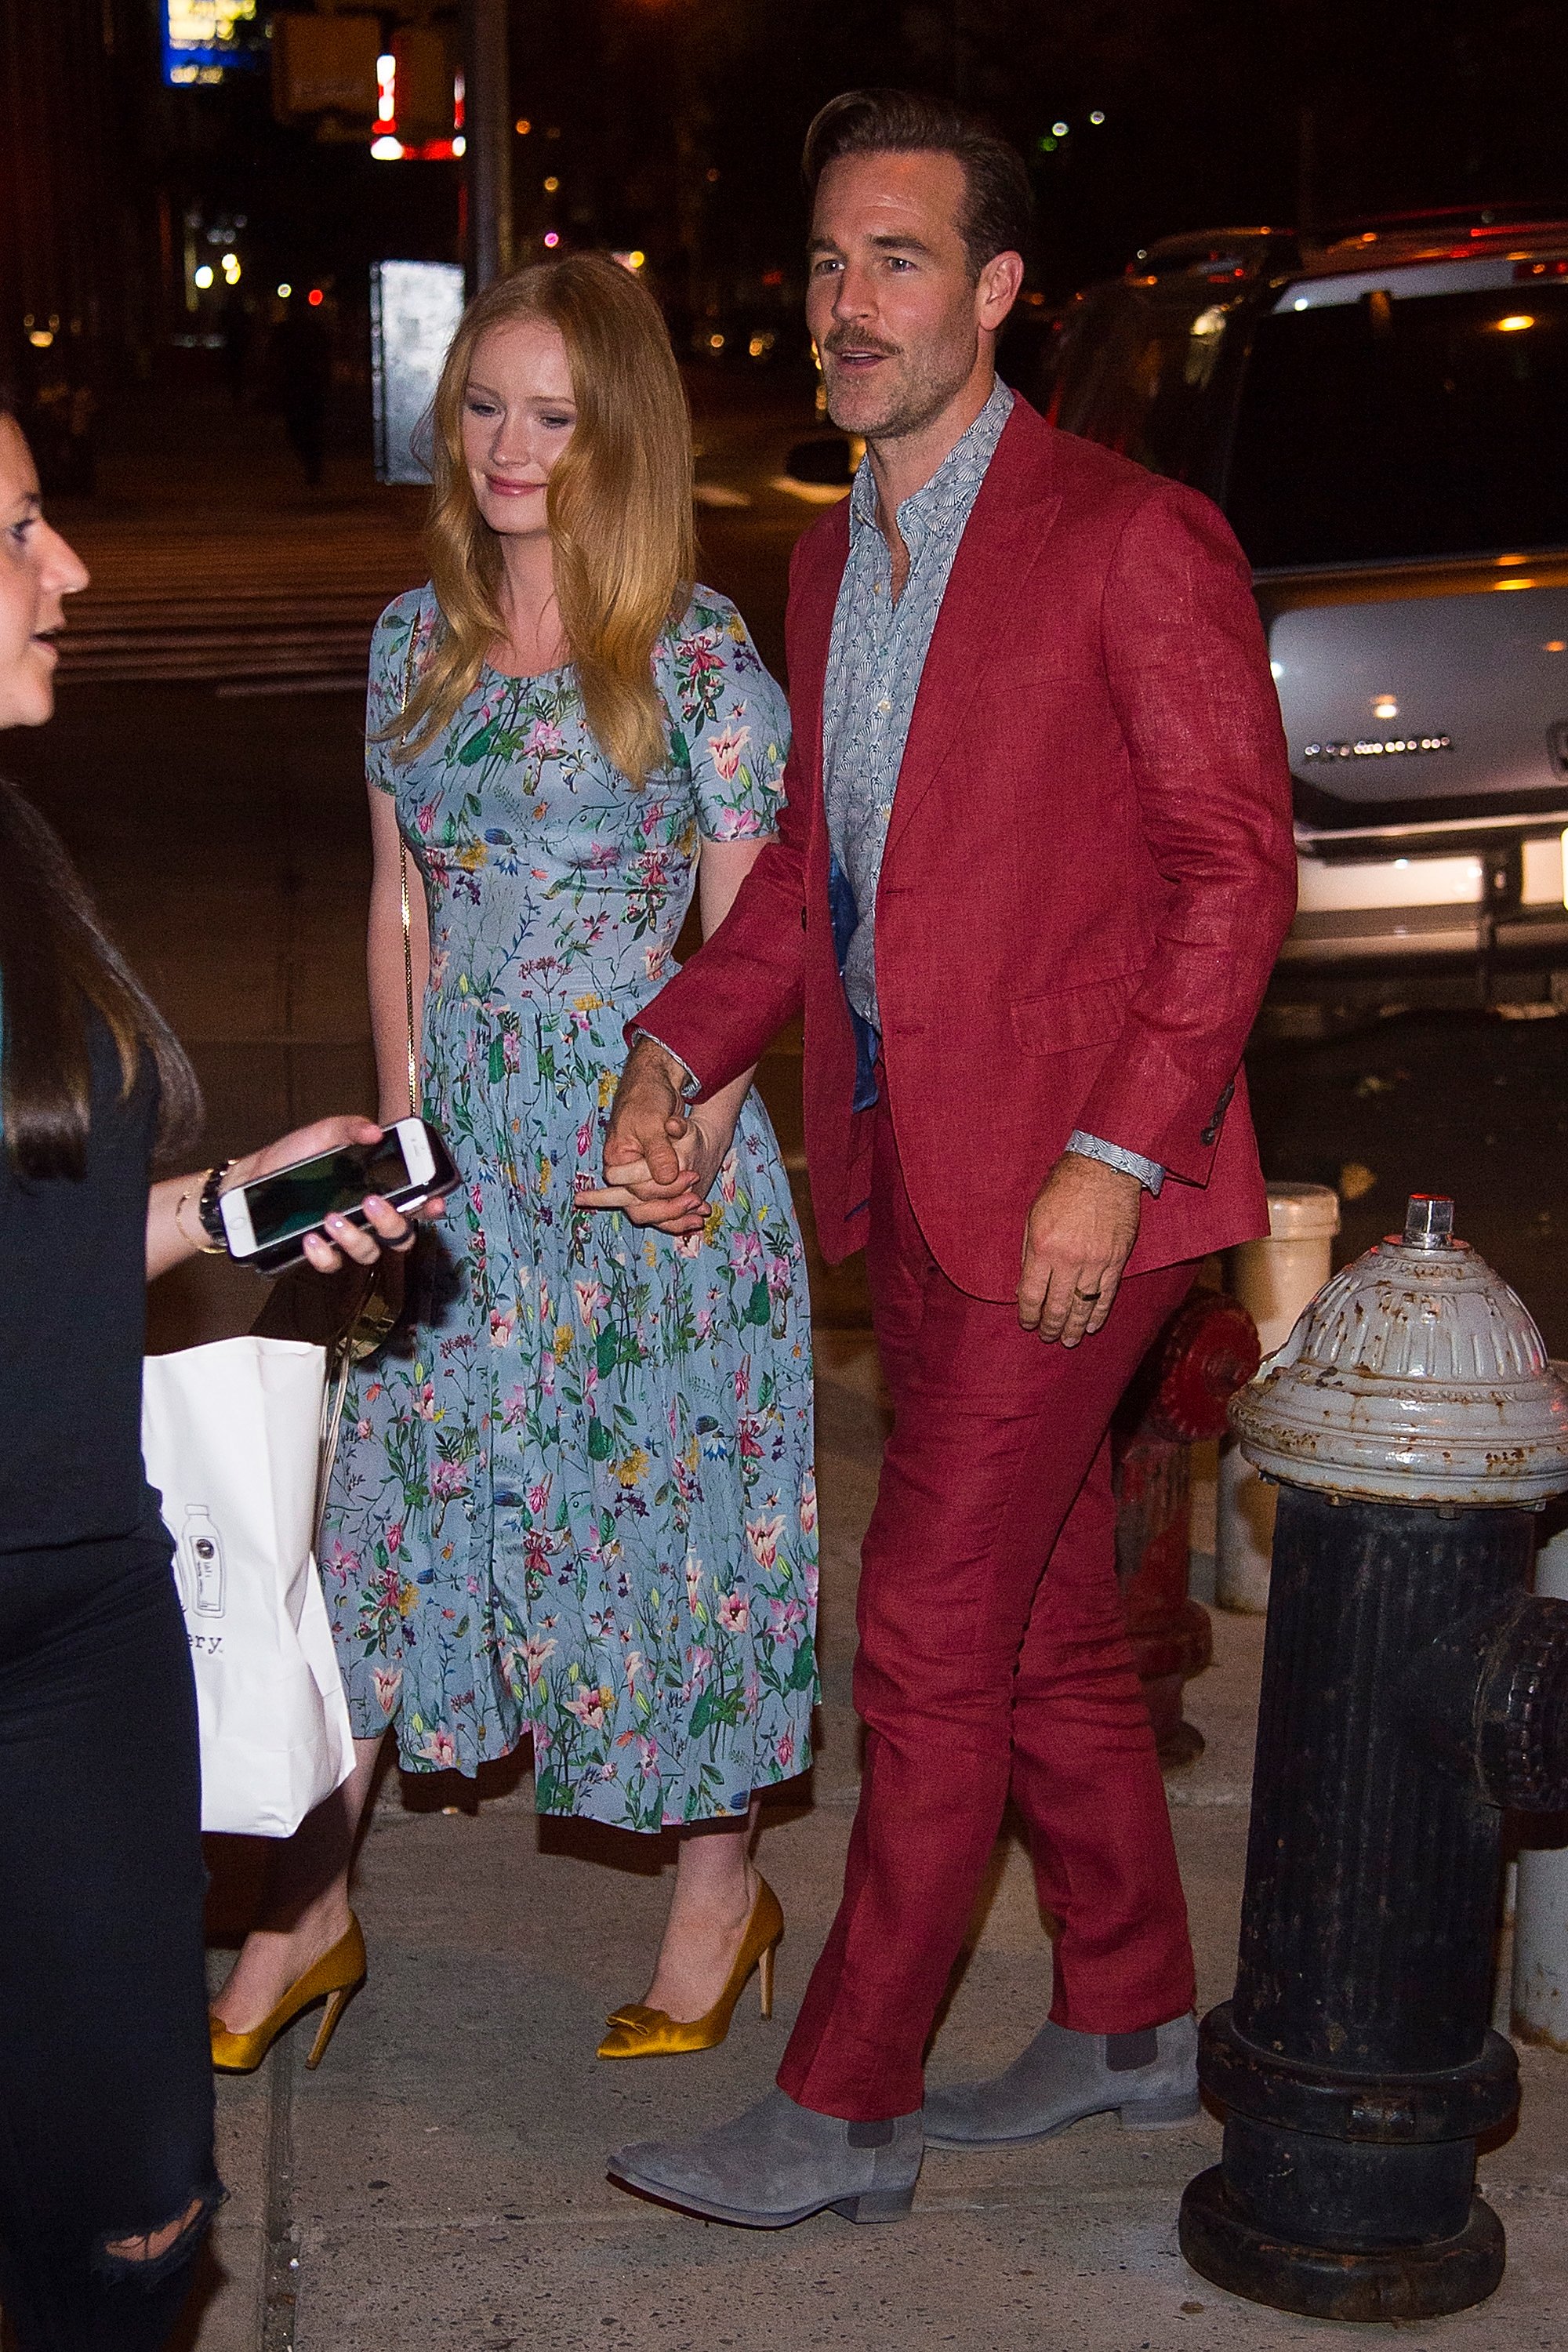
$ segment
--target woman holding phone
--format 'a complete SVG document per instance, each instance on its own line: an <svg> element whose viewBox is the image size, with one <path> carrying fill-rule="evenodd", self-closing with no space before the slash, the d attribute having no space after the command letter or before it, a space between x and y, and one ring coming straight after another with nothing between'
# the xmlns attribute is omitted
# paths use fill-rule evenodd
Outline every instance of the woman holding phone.
<svg viewBox="0 0 1568 2352"><path fill-rule="evenodd" d="M766 1117L743 1079L695 1111L703 1205L671 1232L641 1229L619 1195L588 1207L626 1028L660 982L694 890L706 930L718 924L773 824L787 738L787 709L729 602L692 583L691 446L683 392L662 319L637 278L605 257L576 256L518 273L479 296L458 328L434 404L431 583L388 608L372 646L367 759L375 858L368 957L384 1116L409 1105L403 856L415 866L407 944L421 1014L424 1102L460 1167L460 1212L418 1299L408 1349L372 1360L351 1392L323 1533L323 1563L361 1768L281 1853L267 1912L219 1999L218 2063L256 2063L290 1985L359 1947L346 1891L351 1838L384 1730L394 1723L405 1769L473 1771L532 1735L538 1810L679 1839L672 1906L646 1995L610 2019L606 2059L706 2048L723 2037L742 1986L760 1967L765 2005L783 1915L748 1858L755 1792L805 1769L815 1685L816 1518L805 1265L786 1178Z"/></svg>
<svg viewBox="0 0 1568 2352"><path fill-rule="evenodd" d="M149 1182L151 1160L200 1123L196 1082L174 1038L108 940L56 835L13 786L0 780L0 2301L22 2352L156 2352L174 2325L219 2188L215 2173L203 1937L204 1891L195 1690L167 1536L142 1467L140 1414L145 1281L211 1244L200 1219L204 1173ZM63 598L86 585L84 567L42 516L36 469L16 419L0 413L0 728L47 720ZM380 1132L367 1120L326 1119L229 1167L230 1184ZM341 1248L363 1262L411 1237L405 1220L379 1201L366 1205L374 1234L333 1224ZM342 1263L332 1244L313 1235L306 1255L323 1272Z"/></svg>

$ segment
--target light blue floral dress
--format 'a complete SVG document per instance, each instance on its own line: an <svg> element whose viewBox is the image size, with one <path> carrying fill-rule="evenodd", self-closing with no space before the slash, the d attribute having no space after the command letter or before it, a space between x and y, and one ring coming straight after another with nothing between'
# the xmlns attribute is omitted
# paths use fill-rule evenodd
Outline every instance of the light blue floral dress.
<svg viewBox="0 0 1568 2352"><path fill-rule="evenodd" d="M608 1103L625 1055L623 1027L661 983L693 891L700 837L731 841L773 828L787 734L787 709L728 600L703 589L655 657L669 722L669 762L637 791L612 768L587 730L571 668L521 681L489 670L437 743L401 767L373 739L402 704L408 663L441 624L428 588L390 605L374 636L368 711L371 781L395 794L401 829L423 874L430 914L431 978L424 1011L425 1111L444 1132L464 1179L436 1241L421 1248L411 1329L353 1378L322 1533L322 1569L356 1736L373 1737L395 1717L405 1768L471 1771L533 1734L538 1807L639 1831L744 1811L753 1790L804 1769L814 1696L816 1554L808 1313L803 1251L778 1148L760 1101L748 1097L702 1233L681 1242L573 1204L579 1172L597 1181Z"/></svg>

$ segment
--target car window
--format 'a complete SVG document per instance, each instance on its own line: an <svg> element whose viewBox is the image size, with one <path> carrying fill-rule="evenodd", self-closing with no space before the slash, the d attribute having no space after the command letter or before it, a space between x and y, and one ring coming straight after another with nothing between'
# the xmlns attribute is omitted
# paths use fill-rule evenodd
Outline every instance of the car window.
<svg viewBox="0 0 1568 2352"><path fill-rule="evenodd" d="M1205 396L1220 350L1228 311L1203 283L1173 289L1113 288L1088 298L1066 329L1051 417L1064 428L1100 443L1162 474L1189 479L1194 469L1204 434Z"/></svg>
<svg viewBox="0 0 1568 2352"><path fill-rule="evenodd" d="M1568 543L1568 288L1521 287L1397 300L1375 289L1353 302L1278 311L1257 320L1245 370L1224 506L1255 567L1335 564L1487 552Z"/></svg>

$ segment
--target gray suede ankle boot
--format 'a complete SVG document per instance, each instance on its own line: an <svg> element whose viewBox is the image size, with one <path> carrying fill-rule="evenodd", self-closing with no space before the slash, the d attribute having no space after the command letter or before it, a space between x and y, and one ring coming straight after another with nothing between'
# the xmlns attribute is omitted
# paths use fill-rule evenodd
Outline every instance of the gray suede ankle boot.
<svg viewBox="0 0 1568 2352"><path fill-rule="evenodd" d="M849 2122L802 2107L775 2087L762 2102L731 2122L715 2126L681 2142L635 2144L616 2151L609 2160L608 2177L623 2185L700 2216L757 2228L786 2227L827 2208L858 2223L898 2220L910 2211L923 2153L921 2114L872 2123Z"/></svg>
<svg viewBox="0 0 1568 2352"><path fill-rule="evenodd" d="M1093 2114L1116 2110L1124 2129L1183 2123L1199 2113L1195 2021L1189 2013L1154 2029L1100 2036L1074 2032L1048 2021L1006 2072L990 2081L927 2091L923 2133L927 2145L949 2149L991 2147L1043 2139Z"/></svg>

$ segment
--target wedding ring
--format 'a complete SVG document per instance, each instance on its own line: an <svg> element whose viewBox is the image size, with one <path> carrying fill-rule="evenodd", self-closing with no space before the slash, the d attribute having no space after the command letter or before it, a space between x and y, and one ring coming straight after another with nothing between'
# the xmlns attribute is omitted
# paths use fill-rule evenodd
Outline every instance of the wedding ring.
<svg viewBox="0 0 1568 2352"><path fill-rule="evenodd" d="M1086 1291L1076 1287L1073 1294L1075 1297L1087 1303L1098 1300L1101 1294L1100 1290Z"/></svg>

